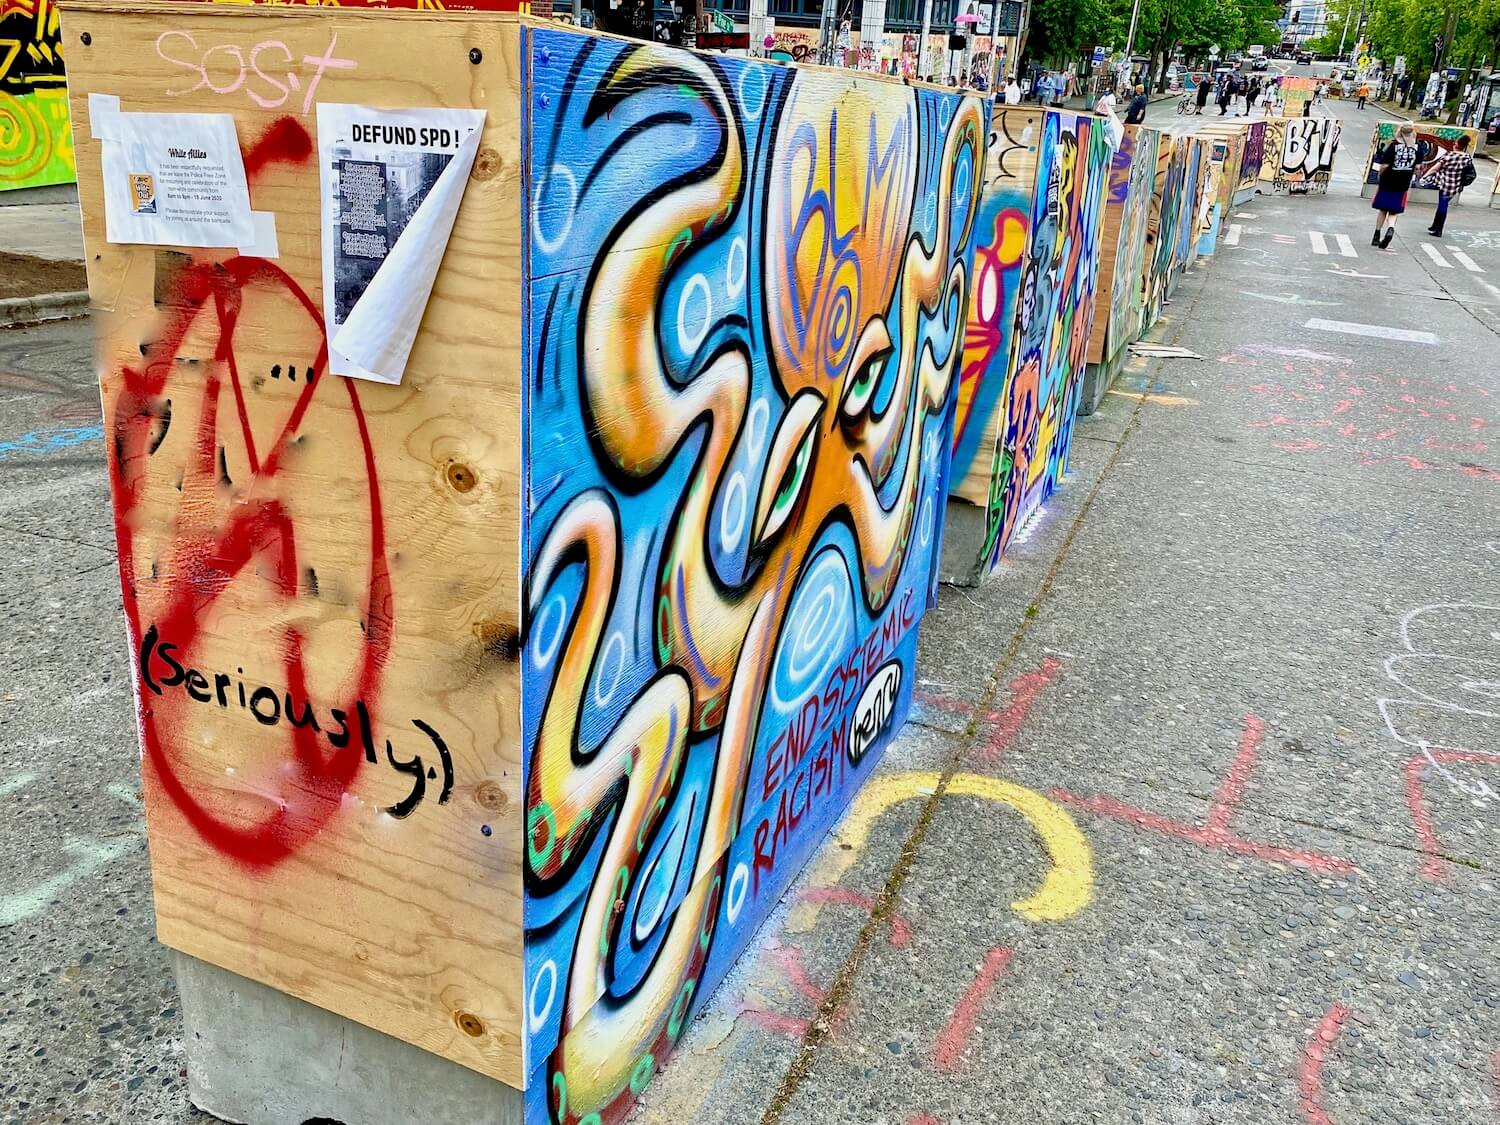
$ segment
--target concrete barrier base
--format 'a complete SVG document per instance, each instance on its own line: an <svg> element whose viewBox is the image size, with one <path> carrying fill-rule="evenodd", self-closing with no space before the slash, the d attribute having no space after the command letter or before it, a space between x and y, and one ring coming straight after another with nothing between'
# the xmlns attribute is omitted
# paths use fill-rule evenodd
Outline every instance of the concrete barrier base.
<svg viewBox="0 0 1500 1125"><path fill-rule="evenodd" d="M1096 364L1088 364L1085 369L1081 396L1077 414L1081 416L1088 416L1095 412L1103 401L1103 397L1114 384L1129 358L1128 346L1121 346L1114 355Z"/></svg>
<svg viewBox="0 0 1500 1125"><path fill-rule="evenodd" d="M958 586L971 587L979 585L990 571L980 559L986 539L986 510L965 500L950 497L947 502L939 576L942 582Z"/></svg>
<svg viewBox="0 0 1500 1125"><path fill-rule="evenodd" d="M475 1125L521 1125L524 1118L523 1094L463 1066L206 962L174 951L171 956L181 997L190 1099L198 1108L237 1125L410 1125L414 1122L463 1122Z"/></svg>

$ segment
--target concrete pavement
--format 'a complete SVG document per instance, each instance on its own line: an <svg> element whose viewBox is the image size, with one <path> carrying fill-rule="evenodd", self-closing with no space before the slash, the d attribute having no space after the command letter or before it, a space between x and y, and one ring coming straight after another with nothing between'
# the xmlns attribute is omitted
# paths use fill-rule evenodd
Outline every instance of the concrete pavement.
<svg viewBox="0 0 1500 1125"><path fill-rule="evenodd" d="M1463 203L1440 244L1422 238L1430 207L1414 206L1389 253L1368 247L1373 212L1355 193L1375 110L1353 111L1329 197L1260 197L1231 215L1239 241L1188 276L1158 333L1205 358L1135 363L1097 414L1077 424L1071 479L989 585L949 590L923 626L918 709L873 782L649 1089L634 1122L949 1125L972 1123L1479 1123L1500 1114L1500 968L1495 957L1500 851L1500 733L1494 698L1500 627L1500 382L1493 359L1500 322L1500 213ZM0 333L0 736L6 749L0 926L10 948L0 980L0 1121L197 1123L181 1078L180 1021L164 954L153 942L137 771L87 321Z"/></svg>

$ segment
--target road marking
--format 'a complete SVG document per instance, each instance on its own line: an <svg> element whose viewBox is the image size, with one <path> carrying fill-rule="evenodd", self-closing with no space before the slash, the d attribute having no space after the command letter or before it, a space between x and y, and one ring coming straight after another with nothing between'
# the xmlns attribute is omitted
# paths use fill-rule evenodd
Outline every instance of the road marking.
<svg viewBox="0 0 1500 1125"><path fill-rule="evenodd" d="M1446 269L1452 269L1452 266L1433 245L1424 242L1420 244L1423 250L1436 266Z"/></svg>
<svg viewBox="0 0 1500 1125"><path fill-rule="evenodd" d="M1353 269L1345 269L1337 267L1330 267L1327 272L1350 278L1371 279L1375 279L1384 280L1389 278L1389 275L1378 275L1362 273Z"/></svg>
<svg viewBox="0 0 1500 1125"><path fill-rule="evenodd" d="M1353 322L1335 321L1318 318L1312 318L1306 322L1305 327L1316 330L1398 341L1436 345L1440 342L1437 336L1428 332Z"/></svg>
<svg viewBox="0 0 1500 1125"><path fill-rule="evenodd" d="M1475 273L1484 273L1485 271L1468 255L1462 251L1458 250L1450 250L1450 255L1468 270Z"/></svg>
<svg viewBox="0 0 1500 1125"><path fill-rule="evenodd" d="M1310 231L1309 234L1313 250L1316 254L1325 255L1329 253L1325 237L1321 232L1315 231Z"/></svg>
<svg viewBox="0 0 1500 1125"><path fill-rule="evenodd" d="M1357 257L1358 255L1349 236L1338 232L1334 237L1338 244L1341 254L1346 257Z"/></svg>
<svg viewBox="0 0 1500 1125"><path fill-rule="evenodd" d="M1228 227L1228 231L1225 237L1225 244L1228 246L1235 246L1239 245L1242 230L1242 226L1238 223L1231 223Z"/></svg>

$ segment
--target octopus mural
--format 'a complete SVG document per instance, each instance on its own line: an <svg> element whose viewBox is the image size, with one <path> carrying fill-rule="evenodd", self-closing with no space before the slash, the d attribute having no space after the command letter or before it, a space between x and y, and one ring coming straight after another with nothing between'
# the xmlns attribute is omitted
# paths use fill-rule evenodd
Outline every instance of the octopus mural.
<svg viewBox="0 0 1500 1125"><path fill-rule="evenodd" d="M897 83L535 29L525 51L534 92L527 129L527 425L523 700L527 807L525 1004L530 1122L594 1125L622 1116L876 760L909 705L918 618L932 597L987 122L981 100Z"/></svg>

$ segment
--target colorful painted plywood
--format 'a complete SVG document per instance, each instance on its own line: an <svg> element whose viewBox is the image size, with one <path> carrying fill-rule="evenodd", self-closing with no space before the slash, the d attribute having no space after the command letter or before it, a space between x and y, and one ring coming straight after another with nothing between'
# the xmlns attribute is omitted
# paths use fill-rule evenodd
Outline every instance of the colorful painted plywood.
<svg viewBox="0 0 1500 1125"><path fill-rule="evenodd" d="M988 566L994 565L1014 535L1060 483L1067 465L1095 308L1101 217L1108 183L1111 155L1106 128L1095 118L1069 113L1049 112L1044 116L1030 223L1030 241L1020 294L1011 368L1002 400L1005 422L995 449L989 503Z"/></svg>
<svg viewBox="0 0 1500 1125"><path fill-rule="evenodd" d="M1290 194L1322 194L1327 192L1341 134L1341 122L1333 118L1267 118L1265 156L1261 171L1261 181L1270 184L1275 192Z"/></svg>
<svg viewBox="0 0 1500 1125"><path fill-rule="evenodd" d="M528 345L524 637L528 1097L530 1122L617 1120L671 1050L691 1018L869 772L909 707L918 620L933 592L987 126L984 101L893 81L533 29L525 63L536 91L528 103ZM1080 243L1077 262L1046 266L1086 297L1089 250ZM1054 225L1083 226L1060 166Z"/></svg>
<svg viewBox="0 0 1500 1125"><path fill-rule="evenodd" d="M76 173L63 64L59 14L53 0L0 0L0 191L74 182Z"/></svg>
<svg viewBox="0 0 1500 1125"><path fill-rule="evenodd" d="M1090 337L1088 361L1091 365L1110 361L1123 345L1134 339L1140 322L1141 289L1147 222L1152 193L1159 131L1139 126L1127 126L1120 147L1113 154L1101 228L1098 297L1099 303Z"/></svg>
<svg viewBox="0 0 1500 1125"><path fill-rule="evenodd" d="M1246 138L1240 166L1240 174L1235 191L1234 202L1237 206L1247 201L1254 195L1260 176L1266 150L1266 121L1255 121L1246 126Z"/></svg>
<svg viewBox="0 0 1500 1125"><path fill-rule="evenodd" d="M979 506L989 505L993 453L1005 424L1001 403L1011 365L1017 302L1024 272L1043 115L1039 107L994 107L986 161L985 184L975 238L974 283L968 312L955 419L950 493Z"/></svg>

